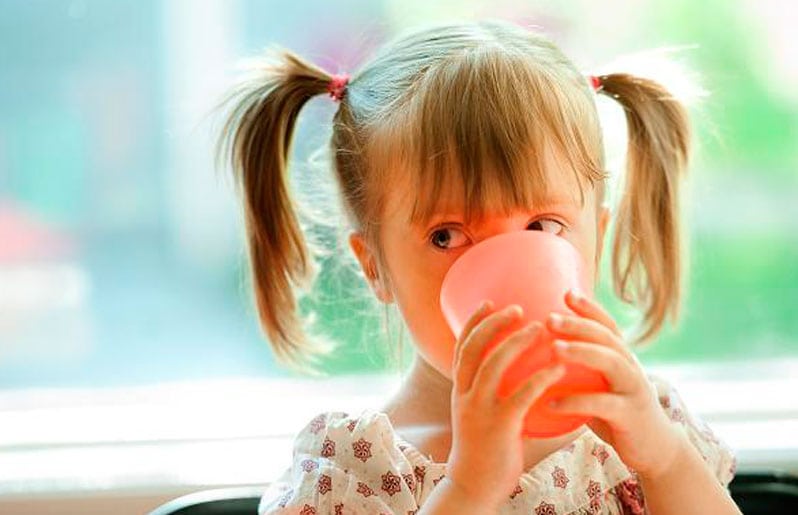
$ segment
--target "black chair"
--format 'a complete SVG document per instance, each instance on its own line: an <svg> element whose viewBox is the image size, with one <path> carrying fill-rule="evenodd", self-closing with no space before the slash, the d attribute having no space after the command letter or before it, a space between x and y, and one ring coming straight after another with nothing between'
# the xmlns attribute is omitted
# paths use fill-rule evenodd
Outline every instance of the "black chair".
<svg viewBox="0 0 798 515"><path fill-rule="evenodd" d="M729 486L732 497L744 515L794 514L798 514L798 477L786 473L770 471L746 471L737 473Z"/></svg>
<svg viewBox="0 0 798 515"><path fill-rule="evenodd" d="M732 497L744 515L755 515L798 514L798 477L785 473L770 471L739 471L729 486ZM149 515L252 515L256 513L260 497L266 487L242 487L208 490L182 496L166 503L152 511Z"/></svg>
<svg viewBox="0 0 798 515"><path fill-rule="evenodd" d="M265 492L266 486L261 487L236 487L207 490L181 496L170 501L156 508L148 515L256 515L260 497Z"/></svg>

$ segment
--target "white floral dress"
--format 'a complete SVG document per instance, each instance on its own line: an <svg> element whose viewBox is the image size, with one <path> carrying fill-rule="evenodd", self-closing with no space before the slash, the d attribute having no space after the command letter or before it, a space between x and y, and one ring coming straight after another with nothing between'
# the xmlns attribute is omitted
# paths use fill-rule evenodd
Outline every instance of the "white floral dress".
<svg viewBox="0 0 798 515"><path fill-rule="evenodd" d="M270 484L260 501L259 515L366 514L415 514L445 474L445 463L434 462L396 434L386 414L366 409L358 417L339 412L322 413L309 422L295 439L293 464L280 479ZM644 498L635 473L623 463L613 448L588 429L566 446L552 453L520 476L517 486L501 509L501 514L561 515L566 514L645 514ZM722 485L727 486L735 474L736 460L729 448L715 436L707 425L689 414L675 390L662 379L651 377L662 407L673 422L682 428Z"/></svg>

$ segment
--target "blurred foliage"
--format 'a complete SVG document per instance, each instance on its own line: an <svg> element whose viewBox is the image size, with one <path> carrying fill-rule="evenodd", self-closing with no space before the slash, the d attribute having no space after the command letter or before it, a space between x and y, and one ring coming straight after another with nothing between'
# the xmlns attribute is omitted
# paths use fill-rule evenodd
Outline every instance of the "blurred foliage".
<svg viewBox="0 0 798 515"><path fill-rule="evenodd" d="M728 178L737 174L756 173L757 179L784 184L789 180L793 185L797 184L798 150L798 102L790 103L775 95L771 83L781 81L786 78L764 73L760 61L774 58L769 54L768 35L752 22L753 13L747 12L757 3L714 0L698 2L687 0L674 0L667 2L651 2L645 19L640 23L650 30L650 39L644 45L657 40L687 42L698 47L689 53L710 95L705 101L703 113L695 118L704 161L708 166L704 171Z"/></svg>

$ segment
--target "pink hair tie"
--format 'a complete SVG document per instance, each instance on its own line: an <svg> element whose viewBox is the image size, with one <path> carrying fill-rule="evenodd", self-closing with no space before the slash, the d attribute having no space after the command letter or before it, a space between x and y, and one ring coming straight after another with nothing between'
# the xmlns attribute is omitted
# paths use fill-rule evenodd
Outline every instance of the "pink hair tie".
<svg viewBox="0 0 798 515"><path fill-rule="evenodd" d="M598 93L603 88L602 79L601 77L593 75L590 75L589 78L592 86L594 90Z"/></svg>
<svg viewBox="0 0 798 515"><path fill-rule="evenodd" d="M345 91L346 86L349 80L349 74L342 74L340 75L333 75L331 80L328 85L327 89L330 95L334 100L339 101L343 98Z"/></svg>

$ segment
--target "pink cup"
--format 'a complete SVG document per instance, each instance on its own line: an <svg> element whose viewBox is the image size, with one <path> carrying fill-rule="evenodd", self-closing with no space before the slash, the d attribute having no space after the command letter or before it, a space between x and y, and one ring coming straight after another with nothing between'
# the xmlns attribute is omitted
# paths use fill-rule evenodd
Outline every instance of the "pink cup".
<svg viewBox="0 0 798 515"><path fill-rule="evenodd" d="M468 319L484 300L492 300L495 311L512 304L520 305L524 312L520 321L501 332L487 346L482 358L511 333L534 320L544 322L550 313L574 314L565 303L564 296L568 289L575 289L586 295L591 293L585 267L578 251L564 238L540 231L525 230L501 234L487 239L474 246L457 259L446 274L441 287L440 302L443 314L455 336L459 336ZM525 418L523 434L528 437L553 437L572 431L588 421L590 416L557 414L548 408L549 401L573 394L608 391L608 383L601 373L578 364L565 362L566 370L564 376L547 390L530 408ZM536 371L555 363L558 359L553 347L553 336L544 326L534 345L520 355L506 370L499 385L498 393L502 398L513 392ZM452 364L453 352L451 348L448 362Z"/></svg>

